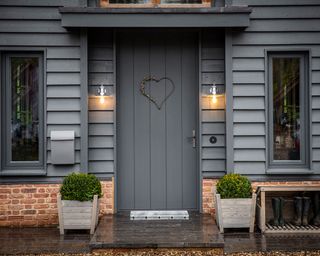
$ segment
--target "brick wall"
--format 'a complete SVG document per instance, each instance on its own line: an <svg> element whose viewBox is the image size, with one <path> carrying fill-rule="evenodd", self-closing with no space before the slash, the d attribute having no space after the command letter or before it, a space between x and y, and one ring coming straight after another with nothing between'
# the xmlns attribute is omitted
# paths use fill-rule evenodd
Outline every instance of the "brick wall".
<svg viewBox="0 0 320 256"><path fill-rule="evenodd" d="M217 181L216 179L203 179L202 188L202 204L203 212L206 213L214 214L215 213L214 208L214 194L215 188Z"/></svg>
<svg viewBox="0 0 320 256"><path fill-rule="evenodd" d="M54 226L58 225L57 200L57 193L59 190L60 184L20 184L18 185L0 185L0 226L24 227L25 226ZM202 196L202 202L203 212L206 213L214 214L214 193L217 179L203 179ZM114 185L113 181L102 181L103 196L100 200L100 214L112 214L114 211ZM283 181L281 182L253 182L252 185L254 190L260 185L320 185L320 181L301 181L289 182Z"/></svg>
<svg viewBox="0 0 320 256"><path fill-rule="evenodd" d="M0 185L0 226L22 227L29 226L54 226L58 225L57 194L59 190L60 184L21 184L17 185ZM102 214L113 213L113 181L102 181L103 196L100 200L100 213Z"/></svg>
<svg viewBox="0 0 320 256"><path fill-rule="evenodd" d="M214 204L214 195L215 187L218 181L217 179L203 179L202 197L203 201L202 202L203 212L206 213L214 214L215 213ZM283 181L261 182L252 182L252 186L254 191L256 190L258 186L279 186L288 185L292 186L307 185L319 185L320 187L320 180L316 180L318 181Z"/></svg>

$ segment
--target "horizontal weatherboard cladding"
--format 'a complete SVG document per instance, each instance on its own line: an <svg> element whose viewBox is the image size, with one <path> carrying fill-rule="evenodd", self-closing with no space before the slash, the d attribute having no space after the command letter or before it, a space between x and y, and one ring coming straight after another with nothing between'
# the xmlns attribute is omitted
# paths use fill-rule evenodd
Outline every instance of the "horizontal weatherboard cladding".
<svg viewBox="0 0 320 256"><path fill-rule="evenodd" d="M80 33L76 30L68 31L61 27L60 14L58 8L60 6L75 6L79 5L79 0L56 0L52 1L46 0L30 0L26 1L16 0L2 0L0 3L0 49L22 51L26 52L30 50L43 53L45 66L44 82L45 88L45 136L46 162L45 169L47 177L59 177L67 175L71 171L80 171L80 126L81 120L80 115L81 105L80 85L81 81L80 76ZM61 166L51 164L51 149L50 132L58 130L70 130L75 131L75 165Z"/></svg>
<svg viewBox="0 0 320 256"><path fill-rule="evenodd" d="M115 81L114 70L115 72L114 63L113 30L97 29L89 31L88 40L89 43L88 48L88 114L88 157L89 165L88 172L96 174L114 174L115 146L115 138L114 134L115 126L115 105L114 107L115 100L114 91ZM102 83L105 87L112 95L111 97L105 97L105 102L101 105L99 96L97 96L98 89Z"/></svg>
<svg viewBox="0 0 320 256"><path fill-rule="evenodd" d="M320 145L320 109L320 77L319 73L320 65L320 24L320 2L316 0L307 0L303 1L297 0L233 0L234 5L249 5L252 9L250 26L243 31L233 31L233 66L233 91L234 155L235 172L251 175L265 175L267 166L267 120L266 115L267 101L266 88L267 84L266 77L267 68L265 60L266 52L297 51L310 54L310 112L311 135L310 152L310 166L314 174L320 174L320 160L318 156Z"/></svg>
<svg viewBox="0 0 320 256"><path fill-rule="evenodd" d="M31 50L44 53L45 60L45 122L46 173L48 179L66 176L69 172L80 170L81 152L81 140L88 140L88 172L94 173L102 177L109 177L115 174L116 143L115 106L115 97L106 98L106 104L102 107L96 94L99 86L102 82L115 95L116 78L115 73L115 52L113 31L106 29L88 29L88 138L81 138L83 114L83 108L81 95L82 73L83 63L79 29L67 29L61 26L61 14L58 7L78 7L84 5L84 0L0 0L0 49ZM250 16L250 24L247 28L232 31L232 64L233 116L232 123L234 155L234 171L254 177L266 177L267 164L266 159L267 146L266 121L266 69L265 62L266 50L271 51L302 51L310 53L310 90L311 94L310 101L311 138L310 149L311 164L314 174L320 174L320 25L320 0L233 0L233 5L249 5L252 9ZM224 30L205 29L201 31L201 47L199 51L199 72L201 105L199 113L201 133L199 137L201 168L203 177L217 177L226 173L226 131L225 100L220 98L214 108L207 94L213 82L223 91L225 86L225 53ZM51 149L50 132L65 130L75 131L75 165L61 166L51 164ZM213 144L209 141L212 136L217 137L217 143ZM216 0L217 6L225 6L222 0ZM94 5L95 0L89 0L90 5Z"/></svg>
<svg viewBox="0 0 320 256"><path fill-rule="evenodd" d="M224 30L203 30L202 33L200 55L200 62L201 100L200 104L201 112L201 149L201 153L200 157L202 161L201 164L202 172L204 177L218 177L224 174L226 170L226 147L225 136L226 132L225 121L225 102L224 97L220 97L217 99L217 103L213 104L209 92L211 86L215 83L221 92L224 93L225 82L224 43ZM215 144L211 143L210 140L211 136L215 136L217 140Z"/></svg>

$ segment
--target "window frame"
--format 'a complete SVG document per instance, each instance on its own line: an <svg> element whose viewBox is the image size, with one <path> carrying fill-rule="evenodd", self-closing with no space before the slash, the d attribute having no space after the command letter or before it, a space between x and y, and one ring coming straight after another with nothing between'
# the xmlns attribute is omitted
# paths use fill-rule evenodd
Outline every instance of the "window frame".
<svg viewBox="0 0 320 256"><path fill-rule="evenodd" d="M267 140L267 169L271 169L270 173L278 169L279 171L284 170L294 172L294 168L302 171L310 168L310 106L309 71L309 60L307 52L292 51L271 52L273 51L267 53L267 107ZM300 150L301 160L274 160L274 152L273 109L273 58L299 58L300 62L300 75L299 92L301 128Z"/></svg>
<svg viewBox="0 0 320 256"><path fill-rule="evenodd" d="M40 52L33 52L7 51L2 54L1 62L2 66L1 71L2 82L1 89L1 132L2 142L4 141L7 143L1 143L1 166L2 172L16 170L43 170L45 161L44 148L45 139L44 124L45 120L44 115L44 54ZM10 58L13 57L38 58L39 67L38 100L39 108L38 106L39 124L39 161L11 161L11 136L7 136L10 134L11 106L12 98L11 92L12 88L11 81L11 63Z"/></svg>
<svg viewBox="0 0 320 256"><path fill-rule="evenodd" d="M133 4L135 3L130 4L110 3L109 0L99 0L100 6L100 7L105 8L207 8L211 7L211 0L204 0L200 3L193 3L195 4L189 3L184 4L182 3L161 3L161 0L151 0L147 3L139 4Z"/></svg>

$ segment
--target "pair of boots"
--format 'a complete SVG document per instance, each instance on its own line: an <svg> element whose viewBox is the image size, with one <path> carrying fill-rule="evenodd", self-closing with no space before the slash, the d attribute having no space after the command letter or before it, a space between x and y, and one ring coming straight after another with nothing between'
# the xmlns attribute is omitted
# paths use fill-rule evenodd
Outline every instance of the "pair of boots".
<svg viewBox="0 0 320 256"><path fill-rule="evenodd" d="M315 192L314 197L314 203L313 201L314 207L314 213L313 224L316 225L320 225L320 192Z"/></svg>
<svg viewBox="0 0 320 256"><path fill-rule="evenodd" d="M284 198L280 197L278 198L272 198L272 205L273 213L274 219L273 217L272 225L277 226L283 226L285 223L283 216Z"/></svg>
<svg viewBox="0 0 320 256"><path fill-rule="evenodd" d="M311 200L310 197L295 197L294 200L294 205L295 215L293 220L293 224L299 226L303 225L304 226L309 224L309 212L311 204Z"/></svg>

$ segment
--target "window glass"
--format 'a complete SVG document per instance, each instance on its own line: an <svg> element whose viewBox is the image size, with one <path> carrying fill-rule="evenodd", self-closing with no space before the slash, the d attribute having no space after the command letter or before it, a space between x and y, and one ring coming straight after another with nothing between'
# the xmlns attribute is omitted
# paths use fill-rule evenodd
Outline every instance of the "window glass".
<svg viewBox="0 0 320 256"><path fill-rule="evenodd" d="M202 0L161 0L161 3L166 4L201 4L202 2Z"/></svg>
<svg viewBox="0 0 320 256"><path fill-rule="evenodd" d="M301 160L301 113L300 76L300 58L282 58L274 57L272 62L273 64L272 69L273 75L272 79L273 89L273 134L273 160Z"/></svg>
<svg viewBox="0 0 320 256"><path fill-rule="evenodd" d="M39 85L39 59L35 57L10 57L11 75L11 129L10 127L11 135L11 161L39 161L39 156L39 97L38 93Z"/></svg>
<svg viewBox="0 0 320 256"><path fill-rule="evenodd" d="M109 3L112 4L146 4L151 3L155 4L157 2L153 0L109 0ZM163 4L202 4L202 0L161 0L160 3Z"/></svg>
<svg viewBox="0 0 320 256"><path fill-rule="evenodd" d="M109 0L109 3L114 4L146 4L150 2L149 0Z"/></svg>

